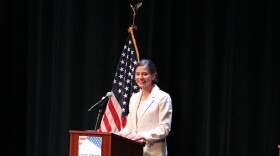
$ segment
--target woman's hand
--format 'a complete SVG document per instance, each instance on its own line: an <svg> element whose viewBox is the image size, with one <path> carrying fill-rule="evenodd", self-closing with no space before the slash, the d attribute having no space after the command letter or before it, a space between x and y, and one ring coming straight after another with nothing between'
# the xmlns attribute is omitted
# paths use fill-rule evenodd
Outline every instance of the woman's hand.
<svg viewBox="0 0 280 156"><path fill-rule="evenodd" d="M145 142L145 138L140 134L129 134L126 138L130 139L134 141L141 142L141 143Z"/></svg>

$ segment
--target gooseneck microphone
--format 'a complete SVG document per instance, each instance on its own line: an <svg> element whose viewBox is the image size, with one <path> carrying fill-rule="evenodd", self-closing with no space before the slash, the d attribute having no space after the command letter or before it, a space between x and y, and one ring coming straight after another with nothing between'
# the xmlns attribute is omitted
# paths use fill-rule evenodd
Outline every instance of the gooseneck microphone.
<svg viewBox="0 0 280 156"><path fill-rule="evenodd" d="M112 92L107 92L106 96L104 96L96 103L91 107L87 110L90 111L91 111L91 110L96 108L97 107L103 106L102 105L103 101L104 102L112 96Z"/></svg>

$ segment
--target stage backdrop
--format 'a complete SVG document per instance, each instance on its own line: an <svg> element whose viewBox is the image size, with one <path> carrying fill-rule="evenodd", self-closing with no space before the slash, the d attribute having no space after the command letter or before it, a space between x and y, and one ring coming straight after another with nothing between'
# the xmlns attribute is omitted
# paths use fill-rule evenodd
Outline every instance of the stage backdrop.
<svg viewBox="0 0 280 156"><path fill-rule="evenodd" d="M277 146L280 142L280 94L279 27L279 7L274 0L223 0L201 1L194 0L176 1L155 1L144 1L136 17L136 27L135 36L141 58L152 59L158 67L159 87L171 95L173 102L173 120L171 133L168 137L168 146L169 156L175 156L175 153L182 153L187 156L277 156ZM97 111L87 112L88 109L111 89L118 60L126 38L128 34L127 30L132 23L132 11L129 4L135 4L141 1L65 0L13 0L1 2L1 69L1 88L3 93L1 98L2 142L2 155L43 156L67 156L69 152L69 130L84 130L93 129L95 124Z"/></svg>

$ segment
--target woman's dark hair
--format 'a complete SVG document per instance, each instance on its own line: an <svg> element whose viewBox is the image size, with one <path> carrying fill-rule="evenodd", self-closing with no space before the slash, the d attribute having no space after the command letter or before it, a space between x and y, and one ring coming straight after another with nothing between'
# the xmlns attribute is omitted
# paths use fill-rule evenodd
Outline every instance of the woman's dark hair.
<svg viewBox="0 0 280 156"><path fill-rule="evenodd" d="M152 83L154 83L152 84L158 83L157 73L157 69L154 63L150 60L147 59L143 59L137 62L139 63L136 64L136 68L135 69L139 66L143 66L147 68L148 68L148 71L149 69L150 74L154 74L155 76L155 78Z"/></svg>

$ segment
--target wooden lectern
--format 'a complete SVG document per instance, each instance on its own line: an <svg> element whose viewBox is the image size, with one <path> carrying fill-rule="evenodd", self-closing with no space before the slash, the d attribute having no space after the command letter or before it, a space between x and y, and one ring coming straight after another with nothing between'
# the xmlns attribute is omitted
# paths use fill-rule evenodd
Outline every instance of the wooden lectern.
<svg viewBox="0 0 280 156"><path fill-rule="evenodd" d="M101 154L103 156L143 156L143 146L146 144L142 143L136 142L113 133L102 132L86 131L71 130L69 131L70 135L70 156L78 156L79 152L79 136L91 136L102 137Z"/></svg>
<svg viewBox="0 0 280 156"><path fill-rule="evenodd" d="M280 145L278 145L278 155L280 156Z"/></svg>

